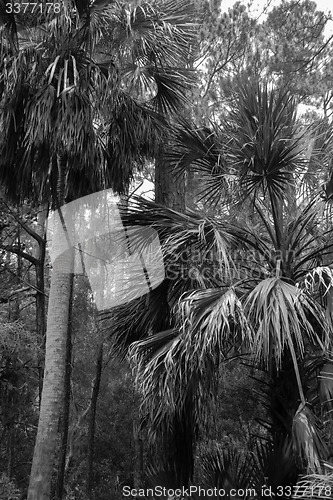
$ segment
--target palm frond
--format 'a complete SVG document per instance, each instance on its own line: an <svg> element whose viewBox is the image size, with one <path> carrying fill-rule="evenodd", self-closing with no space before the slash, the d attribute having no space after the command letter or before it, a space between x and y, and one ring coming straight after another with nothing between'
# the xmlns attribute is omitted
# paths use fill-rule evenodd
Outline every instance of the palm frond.
<svg viewBox="0 0 333 500"><path fill-rule="evenodd" d="M319 424L318 419L308 407L301 404L294 416L292 430L293 444L294 452L301 462L302 466L305 462L308 473L322 471L322 461L327 459L327 448L319 429Z"/></svg>
<svg viewBox="0 0 333 500"><path fill-rule="evenodd" d="M167 282L163 282L160 286L153 290L147 295L123 305L108 311L101 312L99 318L99 325L100 331L112 341L113 348L118 355L122 358L128 354L128 348L134 342L159 332L168 331L167 329L172 327L172 320L171 309L168 300L168 286Z"/></svg>
<svg viewBox="0 0 333 500"><path fill-rule="evenodd" d="M124 223L132 226L139 225L148 225L157 230L165 247L165 255L172 255L173 262L182 262L189 264L196 262L204 262L209 259L212 262L219 262L221 267L228 271L230 267L230 261L228 253L228 249L233 238L227 224L220 224L211 219L194 212L188 211L184 214L179 213L175 211L138 197L133 197L127 212L124 216Z"/></svg>
<svg viewBox="0 0 333 500"><path fill-rule="evenodd" d="M252 333L243 310L242 305L233 288L218 289L199 290L184 295L181 299L179 304L180 324L179 328L183 329L183 336L188 335L190 341L184 345L185 353L185 362L190 365L196 363L199 368L204 365L204 360L212 356L217 357L225 351L228 345L243 341L243 348L246 348L245 341L248 345L251 341Z"/></svg>
<svg viewBox="0 0 333 500"><path fill-rule="evenodd" d="M157 90L155 97L152 100L152 106L158 111L163 114L173 113L177 113L184 103L188 102L186 96L186 92L190 87L191 83L193 83L193 79L190 78L191 72L183 69L175 68L165 68L162 70L156 70L151 73L155 83Z"/></svg>
<svg viewBox="0 0 333 500"><path fill-rule="evenodd" d="M129 181L132 177L135 166L139 167L143 165L146 158L152 158L156 155L165 136L167 124L164 118L143 105L141 105L127 94L120 92L116 100L114 112L111 119L107 124L106 130L103 134L106 139L104 149L107 158L110 166L110 181L112 178L112 187L118 192L123 192Z"/></svg>
<svg viewBox="0 0 333 500"><path fill-rule="evenodd" d="M326 472L322 474L310 474L301 478L297 483L294 489L293 499L297 499L301 498L305 500L309 500L313 499L318 500L323 500L330 496L333 488L333 466L330 464L324 464Z"/></svg>
<svg viewBox="0 0 333 500"><path fill-rule="evenodd" d="M276 277L263 280L249 293L244 305L249 320L255 332L252 345L252 351L256 359L264 362L267 367L273 362L278 371L281 367L282 356L286 346L292 356L295 372L298 382L300 396L304 401L304 396L298 366L297 358L304 356L304 333L308 336L309 340L323 348L322 342L313 328L308 318L309 314L316 316L323 332L325 328L325 318L319 314L318 307L309 295L302 292L296 287Z"/></svg>
<svg viewBox="0 0 333 500"><path fill-rule="evenodd" d="M333 409L333 364L329 362L323 365L319 376L319 394L320 400L324 410L327 414L328 419L330 420L330 414Z"/></svg>
<svg viewBox="0 0 333 500"><path fill-rule="evenodd" d="M288 190L293 181L293 173L299 171L303 161L302 152L304 148L300 135L295 132L296 105L291 96L283 91L268 90L267 84L262 86L254 84L240 84L238 91L238 97L235 109L231 113L228 127L234 138L229 147L229 154L233 161L234 165L238 167L241 181L248 195L260 188L265 193L268 189L275 197L280 199L284 191Z"/></svg>
<svg viewBox="0 0 333 500"><path fill-rule="evenodd" d="M193 365L190 370L184 363L183 348L184 339L177 330L173 333L164 332L133 344L130 349L131 356L139 389L142 395L142 404L141 411L149 430L149 438L151 442L157 444L162 442L170 457L168 463L178 464L179 470L176 476L185 475L186 483L193 467L193 455L199 431L204 426L209 414L210 403L216 391L216 364L212 358L205 360L205 366L199 369Z"/></svg>
<svg viewBox="0 0 333 500"><path fill-rule="evenodd" d="M134 8L128 17L131 21L129 28L132 34L140 33L141 45L137 45L138 54L142 56L150 53L151 62L161 62L163 67L166 62L168 66L175 66L177 60L181 60L185 62L188 59L190 46L195 44L195 30L197 26L195 22L196 12L194 3L190 1L182 0L176 3L166 0L153 7L151 4L144 3Z"/></svg>
<svg viewBox="0 0 333 500"><path fill-rule="evenodd" d="M316 224L316 219L321 206L318 206L318 200L319 199L315 198L312 200L299 210L298 213L294 214L286 232L287 242L287 246L290 250L295 251L300 251L309 232L313 230L314 225Z"/></svg>
<svg viewBox="0 0 333 500"><path fill-rule="evenodd" d="M0 37L2 44L6 44L6 38L9 43L11 50L15 52L18 50L18 31L16 19L14 12L9 12L7 7L7 3L2 0L0 4ZM2 36L2 31L5 30L7 36L5 37Z"/></svg>
<svg viewBox="0 0 333 500"><path fill-rule="evenodd" d="M178 125L173 128L172 135L173 138L171 150L166 154L166 159L177 175L190 170L199 174L204 187L200 189L198 193L206 202L215 204L219 202L221 198L230 197L231 186L235 183L236 178L229 165L224 151L223 138L221 131L217 127L210 129L206 127L197 127L193 124L185 120L180 120Z"/></svg>
<svg viewBox="0 0 333 500"><path fill-rule="evenodd" d="M325 308L325 314L327 323L331 332L333 329L333 305L332 301L333 295L333 271L330 267L326 266L320 266L316 267L306 274L304 281L304 287L310 291L313 295L317 291L320 297L321 302Z"/></svg>
<svg viewBox="0 0 333 500"><path fill-rule="evenodd" d="M298 475L298 468L296 467L295 460L293 455L292 446L289 436L285 437L273 432L272 437L267 441L260 440L256 442L254 460L257 464L257 474L254 479L254 483L257 491L262 491L262 487L272 487L272 491L278 491L278 487L285 486L292 486L297 479Z"/></svg>
<svg viewBox="0 0 333 500"><path fill-rule="evenodd" d="M231 449L221 450L219 447L204 456L202 461L203 479L205 485L207 489L215 488L218 490L224 490L227 495L234 490L239 491L244 489L245 493L244 498L248 499L255 493L254 482L254 477L258 474L254 463L250 456ZM200 498L195 495L194 498Z"/></svg>
<svg viewBox="0 0 333 500"><path fill-rule="evenodd" d="M75 179L82 187L89 184L87 175L79 179L79 171L91 169L95 189L111 187L122 194L131 179L134 167L140 167L147 157L154 157L166 132L167 122L161 116L120 89L120 68L123 63L118 57L116 44L111 43L108 55L102 53L103 44L118 37L117 30L126 29L119 20L125 12L119 3L95 0L91 5L83 1L76 4L78 15L66 6L62 15L48 20L46 26L36 26L20 32L20 50L10 52L0 78L2 112L0 127L3 138L0 143L3 180L9 189L13 185L17 193L18 186L10 180L9 170L12 164L25 181L19 184L23 188L22 195L28 195L51 182L50 175L51 157L61 151L68 153L70 169L67 180ZM173 6L175 16L172 21L172 4L165 4L165 15L169 20L161 20L164 14L155 6L138 7L137 12L143 23L149 24L149 45L154 48L155 60L150 60L148 45L145 64L159 81L156 89L156 100L160 89L162 108L174 108L183 102L185 83L183 70L177 69L183 60L185 46L193 36L193 26L182 16L192 8L184 1L182 5ZM138 19L129 15L138 30L133 40L133 61L139 63L134 47L145 34L140 32ZM25 183L27 179L33 176L37 179L37 163L43 158L42 178L39 186ZM168 44L167 39L173 41L173 54L172 69L167 54L163 57L163 50ZM70 188L73 197L79 190ZM182 46L176 56L178 41ZM155 40L160 40L161 44L154 45Z"/></svg>
<svg viewBox="0 0 333 500"><path fill-rule="evenodd" d="M175 325L176 316L173 308L177 309L180 298L183 294L202 287L206 288L216 286L228 273L229 266L228 247L228 232L217 226L210 220L191 213L182 214L137 197L133 197L122 217L125 227L137 228L150 226L158 232L162 248L166 278L164 282L146 296L140 299L103 313L104 324L103 329L106 333L109 330L118 348L124 353L131 342L141 339L150 334L165 330ZM139 230L136 234L136 244L145 245L145 237Z"/></svg>

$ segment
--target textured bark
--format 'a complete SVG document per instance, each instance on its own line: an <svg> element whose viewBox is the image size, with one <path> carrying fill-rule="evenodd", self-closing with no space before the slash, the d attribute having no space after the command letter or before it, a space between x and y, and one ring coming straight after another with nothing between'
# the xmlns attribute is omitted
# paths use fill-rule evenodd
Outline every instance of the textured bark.
<svg viewBox="0 0 333 500"><path fill-rule="evenodd" d="M166 437L160 459L164 466L166 471L173 474L176 488L188 485L193 473L195 445L196 441L196 429L190 411L188 416L185 411L179 416L176 412L173 416L173 420ZM177 177L168 166L163 157L163 151L155 161L155 201L181 213L185 211L185 175ZM189 395L189 405L194 405L190 395Z"/></svg>
<svg viewBox="0 0 333 500"><path fill-rule="evenodd" d="M40 343L40 351L38 354L37 364L38 368L39 388L39 405L41 402L41 398L43 382L44 367L45 345L46 318L45 309L45 295L44 272L44 268L45 248L44 250L44 256L41 261L40 260L36 266L36 288L38 289L36 292L36 329L37 337Z"/></svg>
<svg viewBox="0 0 333 500"><path fill-rule="evenodd" d="M53 243L56 248L59 244L59 255L54 262L51 280L48 308L45 354L45 365L43 386L37 435L35 445L28 494L28 500L50 500L53 468L59 440L59 420L64 402L64 395L66 364L66 356L70 303L72 288L74 261L74 250L68 244L68 249L64 251L62 236L64 232L69 244L67 230L60 210L58 210L60 221L54 229L55 233ZM66 159L58 156L58 169L57 202L58 208L64 203L64 174L66 167Z"/></svg>
<svg viewBox="0 0 333 500"><path fill-rule="evenodd" d="M71 289L71 273L67 271L73 268L73 250L71 249L59 256L54 263L51 282L47 322L46 346L44 379L40 412L37 435L33 458L28 495L28 500L49 500L50 496L52 475L58 440L58 427L60 414L64 398L64 381L66 358L66 349L69 309Z"/></svg>
<svg viewBox="0 0 333 500"><path fill-rule="evenodd" d="M68 326L66 349L66 368L64 384L64 395L63 412L61 422L61 445L58 470L58 474L55 493L55 500L62 500L63 496L66 464L68 437L70 413L71 385L72 363L72 323L73 301L73 289L74 273L71 276L71 285L70 302Z"/></svg>

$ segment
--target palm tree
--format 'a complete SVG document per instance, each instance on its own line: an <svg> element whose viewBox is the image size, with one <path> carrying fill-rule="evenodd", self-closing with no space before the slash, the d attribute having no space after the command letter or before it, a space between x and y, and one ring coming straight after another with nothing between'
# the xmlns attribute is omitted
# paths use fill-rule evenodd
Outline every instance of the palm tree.
<svg viewBox="0 0 333 500"><path fill-rule="evenodd" d="M90 5L87 1L66 2L61 12L35 16L9 13L1 6L0 110L1 150L0 177L8 196L17 200L50 201L61 217L61 207L64 203L105 188L113 188L118 194L125 191L133 173L134 166L139 166L148 157L154 157L164 134L166 122L158 112L168 107L176 107L183 102L182 91L188 83L187 73L180 70L187 45L193 38L193 24L187 20L191 15L192 5L182 0L175 8L168 1L154 7L147 4L135 6L124 3L103 2L97 1ZM63 399L68 319L74 256L73 249L69 248L54 261L49 299L46 340L45 373L39 422L28 495L29 500L41 500L49 498L53 465L57 444L59 417ZM139 88L140 92L133 99L133 88ZM55 231L62 231L61 224Z"/></svg>
<svg viewBox="0 0 333 500"><path fill-rule="evenodd" d="M252 365L266 374L263 396L269 415L268 421L263 421L271 449L266 462L259 459L262 473L257 481L274 486L295 484L299 473L322 470L322 461L328 457L325 435L326 425L319 417L328 410L332 384L331 377L322 375L331 365L330 357L332 326L330 291L332 284L332 226L325 227L324 215L327 208L319 193L311 193L310 200L301 195L303 176L308 166L308 157L305 153L310 132L297 130L295 102L289 94L259 85L239 86L237 102L225 123L215 130L199 129L181 124L175 134L175 142L170 160L181 170L190 164L204 173L204 196L219 204L218 217L209 218L192 213L181 215L153 204L138 201L126 218L128 224L151 225L159 232L163 247L167 279L146 303L137 301L123 307L117 316L116 338L124 340L123 332L128 329L128 343L139 333L143 339L131 345L132 359L144 400L143 408L154 440L164 436L176 413L179 417L180 428L174 430L177 439L188 431L191 435L187 438L188 462L181 479L187 481L193 469L193 454L196 437L203 428L217 382L219 364L231 349L240 349ZM169 457L167 468L173 471L175 463L180 467L179 458ZM243 206L252 208L250 217L243 211ZM270 465L278 460L281 464L278 470ZM310 161L316 160L314 150ZM323 161L324 148L319 152ZM175 485L180 480L174 475Z"/></svg>
<svg viewBox="0 0 333 500"><path fill-rule="evenodd" d="M180 345L179 326L175 322L179 297L195 288L217 286L218 281L212 272L206 277L198 276L197 282L191 274L192 266L196 264L195 256L207 251L206 265L210 265L210 252L219 256L219 265L223 262L228 265L226 250L229 239L228 235L223 236L210 222L193 213L184 215L147 201L138 199L132 201L123 217L124 224L150 226L157 230L164 250L166 278L160 286L150 292L150 294L114 309L100 313L101 331L110 332L110 320L112 324L112 336L115 350L124 355L132 342L142 338L142 350L146 351L151 360L145 368L145 375L142 374L142 383L145 379L147 383L143 391L146 411L143 418L147 425L148 433L153 441L161 444L157 459L171 477L170 487L186 485L193 472L193 460L201 410L204 410L209 394L206 392L200 393L200 389L209 379L214 384L210 376L214 371L218 357L207 361L205 374L193 368L194 372L185 363L181 371L184 379L193 376L193 382L199 389L186 392L184 406L179 407L175 388L168 389L168 376L164 371L164 356L170 354L169 361L173 363L172 358L175 352L169 352L169 348L175 344L175 351ZM176 377L175 384L180 388L184 382ZM152 380L152 367L155 375ZM184 258L189 252L189 259ZM177 362L178 354L173 360ZM192 261L189 248L193 257Z"/></svg>

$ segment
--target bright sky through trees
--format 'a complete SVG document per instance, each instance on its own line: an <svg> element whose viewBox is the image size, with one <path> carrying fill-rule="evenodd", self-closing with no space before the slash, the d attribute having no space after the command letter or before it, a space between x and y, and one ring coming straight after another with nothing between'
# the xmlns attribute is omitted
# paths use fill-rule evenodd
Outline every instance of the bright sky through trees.
<svg viewBox="0 0 333 500"><path fill-rule="evenodd" d="M279 5L281 2L281 0L252 0L251 2L247 2L243 1L244 5L249 6L253 14L258 15L262 15L273 7ZM333 15L331 10L332 6L332 0L317 0L316 2L318 9L324 11L331 19L328 23L326 30L326 34L329 35L333 34ZM236 0L222 0L221 7L223 11L226 11L236 3Z"/></svg>

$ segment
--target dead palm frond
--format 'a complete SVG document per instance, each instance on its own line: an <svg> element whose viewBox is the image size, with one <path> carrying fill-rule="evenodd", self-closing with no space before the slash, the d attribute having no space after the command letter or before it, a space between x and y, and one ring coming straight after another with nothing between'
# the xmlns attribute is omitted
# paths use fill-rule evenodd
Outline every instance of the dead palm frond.
<svg viewBox="0 0 333 500"><path fill-rule="evenodd" d="M332 494L333 482L333 468L331 464L325 463L324 465L325 469L325 473L321 474L310 474L301 478L297 483L294 489L293 499L297 499L301 498L305 500L315 499L318 500L326 499Z"/></svg>
<svg viewBox="0 0 333 500"><path fill-rule="evenodd" d="M293 446L295 454L301 462L303 461L304 464L308 473L322 471L322 461L327 459L328 452L327 447L324 441L319 428L320 422L308 406L301 404L295 414L293 421L292 430Z"/></svg>
<svg viewBox="0 0 333 500"><path fill-rule="evenodd" d="M181 70L189 43L194 42L194 28L190 18L192 6L185 1L172 7L170 1L154 7L146 5L135 7L116 3L96 1L92 3L77 2L75 12L71 3L67 4L62 13L49 19L43 19L24 30L18 30L19 20L17 16L3 16L4 27L1 37L8 42L2 45L0 61L1 72L0 83L1 177L8 194L26 196L51 196L51 185L57 182L51 159L59 153L68 155L68 181L78 181L83 190L69 188L69 199L82 194L92 179L90 191L111 187L122 193L130 180L135 166L140 166L145 158L151 158L156 154L167 128L166 120L153 110L174 111L184 104L184 93L191 81ZM148 78L142 80L142 93L147 95L143 103L142 96L134 96L127 91L122 70L128 62L152 68L149 75L154 87L153 94L149 94ZM126 57L118 57L121 50L126 52Z"/></svg>

